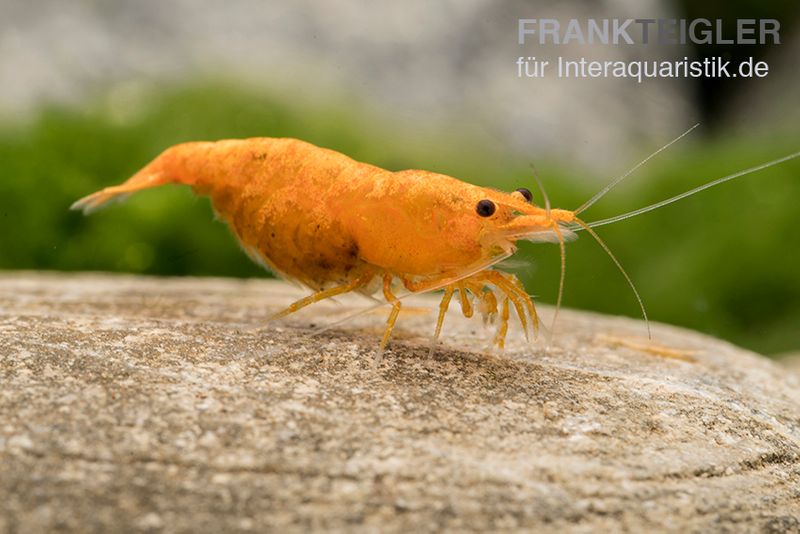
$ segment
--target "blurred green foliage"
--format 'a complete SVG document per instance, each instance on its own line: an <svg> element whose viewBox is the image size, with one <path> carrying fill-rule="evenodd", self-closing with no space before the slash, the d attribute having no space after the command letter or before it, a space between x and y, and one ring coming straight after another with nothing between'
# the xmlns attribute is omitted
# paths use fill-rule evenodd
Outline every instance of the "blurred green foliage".
<svg viewBox="0 0 800 534"><path fill-rule="evenodd" d="M268 276L246 258L224 225L213 221L208 201L194 197L187 188L173 187L141 192L122 206L115 206L86 218L67 209L74 200L107 185L123 181L168 146L182 141L257 136L292 136L344 152L354 158L391 169L424 168L508 191L524 185L535 191L528 161L489 151L470 135L393 124L345 99L336 106L321 103L293 102L267 94L215 84L140 94L118 94L87 110L47 108L33 122L0 126L0 269L108 270L167 275ZM794 161L714 189L652 213L598 230L636 282L653 320L688 326L768 354L800 349L800 237L796 202L800 195L800 161ZM800 136L783 132L768 138L732 138L684 144L659 157L583 215L589 221L630 210L680 192L712 179L799 149ZM638 316L635 299L616 268L587 234L568 246L565 306ZM518 257L526 266L518 270L529 291L548 303L555 301L559 266L557 246L523 243ZM573 180L578 170L559 162L537 161L537 169L556 207L576 208L607 178ZM620 162L620 172L631 162Z"/></svg>

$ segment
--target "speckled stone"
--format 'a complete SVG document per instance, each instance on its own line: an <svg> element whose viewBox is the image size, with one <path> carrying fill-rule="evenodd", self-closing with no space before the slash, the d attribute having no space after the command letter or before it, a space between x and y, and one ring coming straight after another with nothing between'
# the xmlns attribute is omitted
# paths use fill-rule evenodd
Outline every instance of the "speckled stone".
<svg viewBox="0 0 800 534"><path fill-rule="evenodd" d="M505 355L485 350L494 333L478 320L463 319L456 304L446 320L442 346L430 360L427 351L435 315L422 309L435 301L411 297L384 360L376 369L372 364L386 309L376 310L312 336L313 330L372 304L357 297L320 305L279 322L267 323L268 315L304 293L288 285L267 280L167 279L89 274L4 273L0 283L0 532L73 531L245 531L318 529L348 531L535 529L542 531L797 531L800 527L800 375L762 357L710 337L668 326L652 325L656 344L694 352L694 362L660 356L635 347L647 343L642 322L565 310L549 350L542 340L527 345L514 324Z"/></svg>

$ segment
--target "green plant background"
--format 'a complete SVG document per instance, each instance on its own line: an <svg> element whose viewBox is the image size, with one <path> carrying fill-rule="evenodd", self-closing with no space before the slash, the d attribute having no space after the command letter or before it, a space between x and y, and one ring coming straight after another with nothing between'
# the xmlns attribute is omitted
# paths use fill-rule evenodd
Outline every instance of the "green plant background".
<svg viewBox="0 0 800 534"><path fill-rule="evenodd" d="M268 276L242 253L224 225L214 221L207 200L195 198L187 188L169 187L140 193L125 203L86 217L67 209L76 198L125 179L166 147L181 141L259 136L295 136L389 169L422 168L448 174L466 181L508 190L525 185L535 191L528 160L487 148L477 138L445 128L421 130L397 126L350 103L290 102L287 98L218 83L175 88L120 102L102 97L91 109L46 108L32 122L0 124L0 268L121 271L159 275ZM691 327L770 355L800 350L800 236L797 213L800 196L800 161L796 160L709 191L646 215L599 230L634 279L654 320ZM654 160L584 215L588 221L613 215L668 197L709 180L799 149L800 135L782 129L767 136L748 134L710 140L698 135ZM626 283L600 248L585 235L569 245L565 305L638 317L638 308ZM556 207L575 208L611 177L574 177L587 171L536 156L536 168ZM557 246L523 244L517 257L525 265L517 270L529 291L543 301L554 302L558 278ZM642 157L656 147L643 148Z"/></svg>

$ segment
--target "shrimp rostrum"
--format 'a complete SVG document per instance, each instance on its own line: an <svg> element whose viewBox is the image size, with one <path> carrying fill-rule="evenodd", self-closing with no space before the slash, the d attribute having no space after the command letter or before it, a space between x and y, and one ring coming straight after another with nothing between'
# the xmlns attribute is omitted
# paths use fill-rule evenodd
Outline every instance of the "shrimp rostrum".
<svg viewBox="0 0 800 534"><path fill-rule="evenodd" d="M307 286L313 292L273 316L283 317L316 302L350 292L381 293L391 308L378 351L380 357L402 308L399 288L415 293L443 290L434 336L437 340L450 302L457 293L464 315L470 317L476 309L486 319L500 318L495 343L503 348L512 309L516 314L527 337L537 334L539 319L533 302L516 276L492 268L515 252L517 241L554 242L561 246L563 287L564 243L582 229L597 237L590 225L577 218L577 213L592 204L600 195L575 211L551 209L545 196L545 206L536 206L527 188L508 193L469 184L448 176L420 170L388 171L293 138L255 138L243 140L183 143L170 148L120 186L108 187L76 202L72 208L89 212L119 196L171 183L191 186L196 194L209 196L216 214L225 221L250 257L280 276Z"/></svg>

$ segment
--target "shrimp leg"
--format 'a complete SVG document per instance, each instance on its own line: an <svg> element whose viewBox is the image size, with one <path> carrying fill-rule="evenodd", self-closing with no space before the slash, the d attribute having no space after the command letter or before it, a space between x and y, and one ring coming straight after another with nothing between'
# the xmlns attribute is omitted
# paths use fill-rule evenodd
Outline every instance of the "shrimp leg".
<svg viewBox="0 0 800 534"><path fill-rule="evenodd" d="M496 271L492 272L505 279L513 286L508 289L514 290L514 292L519 298L527 310L532 322L532 327L534 334L534 338L538 337L539 323L539 317L532 299L525 291L522 283L515 275L511 274L506 275ZM522 321L524 328L525 326L524 320Z"/></svg>
<svg viewBox="0 0 800 534"><path fill-rule="evenodd" d="M527 339L528 339L528 322L526 316L526 312L530 315L535 335L538 331L538 317L533 304L530 298L520 287L515 276L511 281L498 271L486 271L475 275L472 279L475 281L485 281L494 284L505 294L506 298L511 300L516 310ZM507 302L504 302L503 306L507 306Z"/></svg>
<svg viewBox="0 0 800 534"><path fill-rule="evenodd" d="M437 344L442 328L443 322L454 292L454 287L451 285L445 288L445 291L439 307L439 313L436 327L429 352L429 358L433 356Z"/></svg>
<svg viewBox="0 0 800 534"><path fill-rule="evenodd" d="M387 320L385 331L378 350L375 357L375 365L379 364L385 347L389 339L399 314L401 310L402 304L393 293L391 289L392 275L387 273L383 278L383 294L387 301L392 305L392 309Z"/></svg>
<svg viewBox="0 0 800 534"><path fill-rule="evenodd" d="M463 283L459 282L444 286L444 294L440 303L436 327L433 335L429 352L429 358L433 356L442 328L444 319L456 288L459 292L462 305L462 310L465 316L471 317L473 313L471 303L467 294L467 289ZM405 276L400 277L404 287L413 292L425 291L427 287L436 283L434 282L415 282Z"/></svg>
<svg viewBox="0 0 800 534"><path fill-rule="evenodd" d="M471 281L448 285L444 289L444 293L439 308L439 312L435 331L431 342L431 346L429 352L429 357L433 356L442 328L444 319L456 289L458 289L462 305L462 312L464 316L468 318L472 316L474 312L470 299L467 292L471 291L476 295L481 295L482 285ZM492 313L492 309L496 314L496 300L494 304L484 295L479 297L480 302L485 308L483 312L485 316Z"/></svg>
<svg viewBox="0 0 800 534"><path fill-rule="evenodd" d="M439 315L430 353L432 355L439 337L446 312L454 292L457 288L462 305L462 311L465 317L471 317L475 313L467 291L471 291L476 295L480 295L484 283L494 284L505 295L502 302L500 315L501 321L494 342L502 349L505 343L510 312L509 306L513 303L527 339L529 339L528 316L530 316L532 329L537 335L539 323L538 316L530 296L525 293L519 280L513 275L506 276L502 273L490 270L478 273L454 284L445 286L445 293L441 301ZM417 284L401 276L404 285L411 291L419 291L424 284ZM492 298L493 302L486 300L483 306L491 306L484 313L487 317L492 311L497 312L497 302ZM485 295L481 299L488 299Z"/></svg>
<svg viewBox="0 0 800 534"><path fill-rule="evenodd" d="M469 294L466 287L464 281L458 283L458 287L462 310L463 316L470 319L473 315L473 309Z"/></svg>
<svg viewBox="0 0 800 534"><path fill-rule="evenodd" d="M501 320L494 342L500 349L502 351L504 348L505 340L508 328L509 316L509 297L507 294L503 300L501 316Z"/></svg>
<svg viewBox="0 0 800 534"><path fill-rule="evenodd" d="M478 282L470 282L469 285L470 290L475 294L478 300L479 311L481 312L483 318L484 324L493 323L498 311L497 300L493 291L482 283Z"/></svg>
<svg viewBox="0 0 800 534"><path fill-rule="evenodd" d="M370 282L374 276L374 272L368 272L347 283L314 293L293 303L283 310L270 316L269 320L284 317L301 309L309 305L331 297L350 292L364 286Z"/></svg>
<svg viewBox="0 0 800 534"><path fill-rule="evenodd" d="M539 324L539 317L532 299L527 293L524 288L524 286L517 276L513 274L508 274L508 279L518 288L518 292L530 315L533 323L534 337L538 336Z"/></svg>

